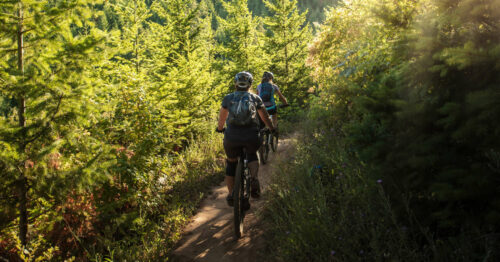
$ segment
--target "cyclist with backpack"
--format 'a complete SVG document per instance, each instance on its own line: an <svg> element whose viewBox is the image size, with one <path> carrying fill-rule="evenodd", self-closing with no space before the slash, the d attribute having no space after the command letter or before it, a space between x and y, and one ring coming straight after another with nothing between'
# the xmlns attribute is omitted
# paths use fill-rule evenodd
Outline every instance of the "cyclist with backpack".
<svg viewBox="0 0 500 262"><path fill-rule="evenodd" d="M251 196L257 199L260 195L260 184L258 178L259 161L256 153L262 143L259 133L259 118L257 114L264 120L266 125L274 132L269 116L260 97L254 94L249 93L248 91L253 81L253 76L248 72L244 71L237 74L234 79L236 91L224 97L219 114L217 132L224 132L224 148L227 156L226 175L225 180L229 193L226 198L228 205L233 206L233 194L234 178L236 171L238 158L241 154L243 148L246 148L248 166L251 177ZM227 128L223 129L226 122Z"/></svg>
<svg viewBox="0 0 500 262"><path fill-rule="evenodd" d="M274 128L277 128L277 109L276 102L274 96L275 92L277 94L280 100L284 105L288 105L287 100L282 94L279 89L278 86L273 83L274 76L272 72L264 72L262 79L261 84L258 85L257 90L257 94L261 97L265 107L269 115L271 115Z"/></svg>

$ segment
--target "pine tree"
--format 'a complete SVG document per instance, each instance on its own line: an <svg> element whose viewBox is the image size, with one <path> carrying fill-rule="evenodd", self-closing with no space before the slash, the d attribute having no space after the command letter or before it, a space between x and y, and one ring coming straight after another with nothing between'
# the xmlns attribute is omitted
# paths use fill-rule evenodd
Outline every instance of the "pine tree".
<svg viewBox="0 0 500 262"><path fill-rule="evenodd" d="M306 12L299 13L297 6L297 1L283 0L264 1L271 15L265 18L265 23L266 27L269 31L266 38L266 52L270 59L269 70L275 74L276 82L280 87L285 95L290 99L302 104L307 95L307 91L311 86L311 80L309 77L310 70L305 64L308 52L307 46L312 39L312 34L309 26L306 22Z"/></svg>
<svg viewBox="0 0 500 262"><path fill-rule="evenodd" d="M87 1L5 1L0 4L1 35L0 46L1 67L0 96L15 99L15 111L18 113L1 120L0 138L0 164L3 179L7 187L1 192L10 195L17 195L19 222L19 237L24 247L28 242L28 209L35 208L32 200L54 193L45 191L44 185L52 183L55 177L63 171L60 163L65 156L58 152L68 141L81 115L79 110L85 110L85 103L75 103L84 97L85 89L91 84L85 70L91 63L90 51L99 42L97 32L85 30L85 22L89 15ZM12 192L14 187L17 193Z"/></svg>
<svg viewBox="0 0 500 262"><path fill-rule="evenodd" d="M185 143L194 130L199 128L200 121L205 121L208 116L213 116L213 102L215 97L209 92L213 92L213 72L211 72L211 63L214 45L210 43L212 35L211 18L206 11L207 7L203 1L199 3L192 0L170 0L159 3L154 7L155 13L164 22L152 26L155 40L153 53L154 61L154 69L150 73L154 83L151 91L161 113L169 119L171 133L170 142L177 147ZM202 18L202 8L206 14Z"/></svg>
<svg viewBox="0 0 500 262"><path fill-rule="evenodd" d="M120 56L115 57L120 59L123 64L130 64L134 69L136 74L140 74L145 69L146 57L145 53L147 49L147 45L146 41L148 38L147 22L146 24L147 19L151 17L151 13L145 2L142 0L119 0L112 6L116 13L120 18L122 31L120 44L118 48Z"/></svg>
<svg viewBox="0 0 500 262"><path fill-rule="evenodd" d="M218 17L219 26L218 31L221 42L219 46L219 64L217 69L226 72L222 81L226 83L232 91L232 81L235 74L241 71L248 71L254 75L262 71L267 62L263 52L263 31L261 19L254 17L248 9L246 0L238 0L229 2L222 2L224 9L227 14L226 19Z"/></svg>

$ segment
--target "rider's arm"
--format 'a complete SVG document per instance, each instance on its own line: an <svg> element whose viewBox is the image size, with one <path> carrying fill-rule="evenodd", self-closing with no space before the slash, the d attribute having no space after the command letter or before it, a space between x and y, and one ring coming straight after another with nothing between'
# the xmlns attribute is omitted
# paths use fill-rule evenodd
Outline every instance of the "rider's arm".
<svg viewBox="0 0 500 262"><path fill-rule="evenodd" d="M282 94L278 88L276 91L277 95L278 94L280 101L286 105L288 104L287 100Z"/></svg>
<svg viewBox="0 0 500 262"><path fill-rule="evenodd" d="M266 109L264 108L260 108L259 107L258 112L261 118L266 125L270 130L274 130L273 126L269 118L269 115Z"/></svg>
<svg viewBox="0 0 500 262"><path fill-rule="evenodd" d="M229 113L227 108L221 107L219 114L218 127L216 128L220 131L223 130L224 125Z"/></svg>

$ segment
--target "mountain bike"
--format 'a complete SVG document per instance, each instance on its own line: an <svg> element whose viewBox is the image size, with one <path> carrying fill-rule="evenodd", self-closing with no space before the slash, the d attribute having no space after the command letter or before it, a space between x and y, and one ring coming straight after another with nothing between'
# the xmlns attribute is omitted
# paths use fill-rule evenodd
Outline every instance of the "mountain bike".
<svg viewBox="0 0 500 262"><path fill-rule="evenodd" d="M246 149L242 149L242 153L239 157L235 176L233 192L234 219L234 231L236 238L240 238L244 230L243 226L243 222L246 212L250 207L249 198L250 200L250 175L247 162L246 155Z"/></svg>

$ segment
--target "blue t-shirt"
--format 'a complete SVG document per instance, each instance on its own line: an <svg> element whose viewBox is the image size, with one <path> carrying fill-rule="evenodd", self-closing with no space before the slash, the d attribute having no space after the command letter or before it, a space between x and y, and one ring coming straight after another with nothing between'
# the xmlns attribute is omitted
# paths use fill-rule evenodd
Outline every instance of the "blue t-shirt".
<svg viewBox="0 0 500 262"><path fill-rule="evenodd" d="M264 104L266 107L267 108L272 107L276 105L276 101L275 100L274 95L272 95L269 102L264 102ZM271 84L273 88L273 94L279 91L279 89L277 85L273 84ZM261 93L262 84L259 84L257 88L257 90L258 94L262 94Z"/></svg>

